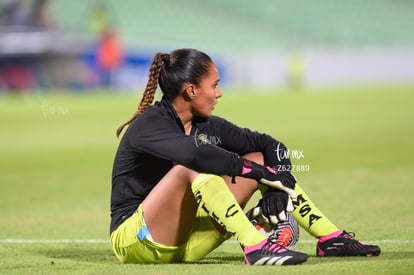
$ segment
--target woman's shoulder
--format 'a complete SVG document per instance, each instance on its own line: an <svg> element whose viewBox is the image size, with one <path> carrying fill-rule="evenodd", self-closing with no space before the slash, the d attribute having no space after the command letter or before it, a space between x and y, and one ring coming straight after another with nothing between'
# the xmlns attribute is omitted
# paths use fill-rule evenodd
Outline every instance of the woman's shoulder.
<svg viewBox="0 0 414 275"><path fill-rule="evenodd" d="M224 123L228 121L224 118L219 116L214 115L210 117L209 120L214 123Z"/></svg>
<svg viewBox="0 0 414 275"><path fill-rule="evenodd" d="M227 119L223 117L217 116L211 116L209 119L211 123L213 123L219 125L223 125L227 127L231 127L236 125L235 124Z"/></svg>

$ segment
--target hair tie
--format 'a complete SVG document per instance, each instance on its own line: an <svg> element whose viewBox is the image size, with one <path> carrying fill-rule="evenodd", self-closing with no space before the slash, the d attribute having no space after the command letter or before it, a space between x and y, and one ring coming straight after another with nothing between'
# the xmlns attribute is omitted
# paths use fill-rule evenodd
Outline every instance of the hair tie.
<svg viewBox="0 0 414 275"><path fill-rule="evenodd" d="M161 59L165 66L169 66L170 62L170 56L167 52L167 54L162 54Z"/></svg>

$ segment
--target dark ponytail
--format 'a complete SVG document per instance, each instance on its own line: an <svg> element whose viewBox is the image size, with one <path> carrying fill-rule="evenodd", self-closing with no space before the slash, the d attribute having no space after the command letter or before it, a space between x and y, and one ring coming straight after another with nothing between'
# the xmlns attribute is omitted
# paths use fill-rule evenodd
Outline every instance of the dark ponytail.
<svg viewBox="0 0 414 275"><path fill-rule="evenodd" d="M149 71L149 77L141 100L136 111L131 118L119 127L116 132L118 138L119 137L124 127L128 125L146 109L152 104L158 84L159 75L163 66L163 58L164 54L159 52L153 58Z"/></svg>
<svg viewBox="0 0 414 275"><path fill-rule="evenodd" d="M212 62L211 58L206 54L194 49L178 49L169 54L165 54L160 52L154 55L149 71L149 78L140 103L137 110L132 117L118 128L116 133L118 138L126 125L128 125L146 109L152 105L157 87L159 85L165 99L171 101L180 94L183 84L188 82L198 86L202 77L208 73L209 67Z"/></svg>

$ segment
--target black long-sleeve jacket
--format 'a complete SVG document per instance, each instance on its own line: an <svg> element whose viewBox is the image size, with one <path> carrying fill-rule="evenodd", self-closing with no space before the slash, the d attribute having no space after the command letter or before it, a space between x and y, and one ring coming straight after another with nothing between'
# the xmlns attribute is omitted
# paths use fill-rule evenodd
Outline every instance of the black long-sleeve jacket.
<svg viewBox="0 0 414 275"><path fill-rule="evenodd" d="M241 175L244 159L240 156L253 152L263 152L266 165L273 166L279 162L276 155L279 142L270 136L239 127L220 117L200 118L193 121L192 130L189 136L185 135L183 126L180 119L169 101L164 99L145 111L131 123L121 140L114 162L112 176L111 211L110 233L114 230L127 218L131 216L152 189L175 164L180 164L200 172L222 175L237 176Z"/></svg>

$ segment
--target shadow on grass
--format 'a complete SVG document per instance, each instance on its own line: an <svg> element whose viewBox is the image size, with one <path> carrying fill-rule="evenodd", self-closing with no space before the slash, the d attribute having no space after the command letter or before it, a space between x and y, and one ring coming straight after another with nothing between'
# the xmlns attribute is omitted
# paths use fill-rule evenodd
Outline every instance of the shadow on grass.
<svg viewBox="0 0 414 275"><path fill-rule="evenodd" d="M119 263L115 256L113 252L110 248L106 249L99 248L99 249L79 247L45 247L36 249L37 253L44 255L52 259L62 259L96 263L109 263L111 262L116 264ZM199 261L191 262L184 264L235 264L243 262L243 257L241 253L237 255L230 253L219 253L220 255L211 254Z"/></svg>
<svg viewBox="0 0 414 275"><path fill-rule="evenodd" d="M366 257L317 257L314 255L310 256L307 261L307 264L321 264L325 263L346 262L357 262L376 261L399 260L407 260L414 259L414 251L411 251L407 252L381 252L380 256Z"/></svg>
<svg viewBox="0 0 414 275"><path fill-rule="evenodd" d="M242 255L238 256L234 255L227 255L223 256L208 256L205 258L199 261L193 263L200 264L236 264L243 263L243 257Z"/></svg>
<svg viewBox="0 0 414 275"><path fill-rule="evenodd" d="M119 263L115 256L110 248L106 249L102 249L68 247L64 247L60 248L41 248L36 251L53 259L64 259L97 263ZM354 262L375 261L398 260L409 260L414 259L414 251L410 251L408 252L382 252L380 256L376 257L317 257L311 254L305 264L317 264L341 262ZM200 264L204 265L215 264L243 264L243 257L241 253L236 255L235 253L213 253L199 261L187 263L185 264Z"/></svg>
<svg viewBox="0 0 414 275"><path fill-rule="evenodd" d="M91 248L89 249L81 248L77 248L65 247L63 248L43 248L39 250L39 253L47 256L53 259L64 259L80 261L86 262L103 263L107 263L112 262L117 263L118 261L115 256L111 249L95 249Z"/></svg>

